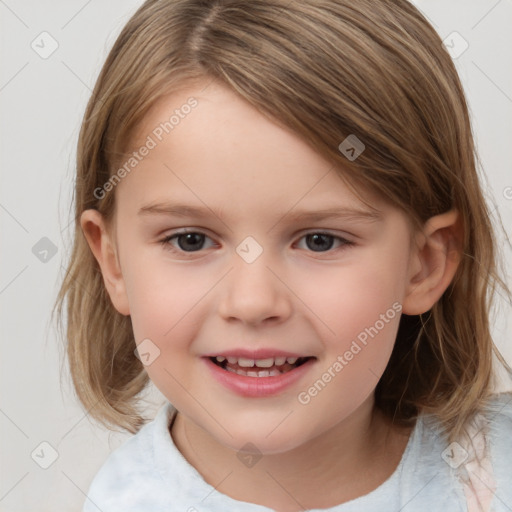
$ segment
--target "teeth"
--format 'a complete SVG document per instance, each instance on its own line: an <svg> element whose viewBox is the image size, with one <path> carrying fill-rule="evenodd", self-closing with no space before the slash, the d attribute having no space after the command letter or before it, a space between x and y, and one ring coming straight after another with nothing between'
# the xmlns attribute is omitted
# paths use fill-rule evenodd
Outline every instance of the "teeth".
<svg viewBox="0 0 512 512"><path fill-rule="evenodd" d="M225 369L230 372L235 373L242 376L257 377L272 377L280 375L283 373L276 369L271 370L251 371L247 371L240 369L236 370L227 366Z"/></svg>
<svg viewBox="0 0 512 512"><path fill-rule="evenodd" d="M255 360L255 363L257 367L265 368L269 368L273 366L274 364L274 358L269 358L267 359Z"/></svg>
<svg viewBox="0 0 512 512"><path fill-rule="evenodd" d="M287 363L292 365L296 363L298 359L297 357L281 357L261 359L258 360L240 357L240 358L229 356L227 358L223 356L216 356L217 362L222 363L227 359L229 364L236 364L240 367L245 368L251 368L255 367L262 368L270 368L274 366L282 366Z"/></svg>

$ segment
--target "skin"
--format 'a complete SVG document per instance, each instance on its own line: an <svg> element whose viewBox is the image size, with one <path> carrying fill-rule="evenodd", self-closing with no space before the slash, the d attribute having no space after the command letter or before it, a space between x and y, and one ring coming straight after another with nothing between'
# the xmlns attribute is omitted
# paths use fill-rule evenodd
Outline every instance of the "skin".
<svg viewBox="0 0 512 512"><path fill-rule="evenodd" d="M408 315L427 312L450 284L459 262L458 241L461 233L455 210L429 219L422 233L413 233L405 215L379 198L361 190L380 213L380 219L336 218L320 221L290 219L296 210L318 211L332 206L368 209L341 180L330 164L290 131L269 120L228 89L216 83L191 87L162 99L148 114L132 145L137 149L157 125L193 96L199 103L116 187L116 212L111 226L94 209L82 214L81 227L101 268L107 290L118 312L131 316L136 343L148 338L160 349L160 355L145 369L154 383L179 412L172 429L172 438L184 456L216 490L239 500L257 503L285 512L334 506L372 491L396 470L411 431L396 427L374 408L374 389L389 360L397 332L400 314L389 320L373 339L307 404L299 403L298 394L307 390L349 348L353 340L397 302ZM301 380L276 396L247 398L230 391L212 378L200 356L238 348L262 348L276 348L317 358ZM146 205L173 201L212 209L205 218L138 213ZM180 251L179 239L164 245L160 240L184 227L208 236L195 252ZM247 263L235 250L248 235L254 238L264 251L253 263ZM252 468L242 464L236 453L249 441L264 455ZM346 246L335 238L326 240L333 248L318 250L304 235L322 231L354 243Z"/></svg>

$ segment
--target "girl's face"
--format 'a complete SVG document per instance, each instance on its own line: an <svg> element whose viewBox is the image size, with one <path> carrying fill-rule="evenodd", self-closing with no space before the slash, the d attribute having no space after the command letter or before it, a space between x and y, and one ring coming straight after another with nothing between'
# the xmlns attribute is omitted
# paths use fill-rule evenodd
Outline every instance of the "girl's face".
<svg viewBox="0 0 512 512"><path fill-rule="evenodd" d="M151 380L188 421L192 421L225 446L238 449L250 442L264 453L275 453L296 448L349 418L358 408L373 401L373 391L388 362L397 332L402 302L409 291L411 272L410 233L405 216L376 197L366 196L380 213L376 215L351 193L331 165L295 135L270 121L226 88L213 83L203 90L199 87L176 93L160 102L148 115L134 145L136 152L116 190L117 203L115 228L125 306L116 305L121 312L131 315L135 337Z"/></svg>

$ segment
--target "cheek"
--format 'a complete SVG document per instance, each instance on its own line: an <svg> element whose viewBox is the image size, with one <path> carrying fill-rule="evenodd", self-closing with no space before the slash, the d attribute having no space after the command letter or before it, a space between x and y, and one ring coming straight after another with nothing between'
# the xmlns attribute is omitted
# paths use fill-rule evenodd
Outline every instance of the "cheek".
<svg viewBox="0 0 512 512"><path fill-rule="evenodd" d="M219 279L211 271L199 266L180 266L166 260L165 253L161 254L154 250L133 252L124 274L132 324L137 342L145 338L154 339L162 351L172 339L173 346L188 343L197 328L197 322L193 320L203 304L203 300Z"/></svg>
<svg viewBox="0 0 512 512"><path fill-rule="evenodd" d="M182 404L183 387L188 389L193 387L193 375L191 371L191 356L194 348L193 343L201 327L198 317L204 314L205 297L218 279L214 279L211 272L207 274L198 268L194 269L179 268L175 265L171 266L156 258L133 257L128 268L127 291L130 307L130 313L136 344L144 343L144 353L149 352L151 360L145 369L152 382L177 406L186 407L187 401Z"/></svg>
<svg viewBox="0 0 512 512"><path fill-rule="evenodd" d="M388 252L388 258L376 258L369 254L355 262L335 271L315 274L315 279L301 290L302 297L307 297L306 303L317 316L316 325L324 346L324 353L310 391L305 389L304 398L315 402L319 408L322 403L338 404L332 408L333 420L356 408L373 391L386 367L393 349L400 319L403 282L403 266L397 266L396 254ZM329 381L324 392L322 382Z"/></svg>
<svg viewBox="0 0 512 512"><path fill-rule="evenodd" d="M342 344L348 340L355 339L361 332L379 322L378 327L382 327L379 321L382 315L388 314L386 318L386 328L382 329L388 336L389 324L397 323L396 315L397 303L400 304L403 296L403 275L391 264L394 260L390 258L385 262L379 261L375 258L362 258L359 262L335 270L331 269L315 273L315 278L303 282L298 294L315 314L326 340L338 340Z"/></svg>

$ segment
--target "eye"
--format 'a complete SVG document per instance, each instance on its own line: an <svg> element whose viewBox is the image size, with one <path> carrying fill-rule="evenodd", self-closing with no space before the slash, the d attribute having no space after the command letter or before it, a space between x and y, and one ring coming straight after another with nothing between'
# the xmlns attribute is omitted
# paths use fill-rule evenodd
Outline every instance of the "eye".
<svg viewBox="0 0 512 512"><path fill-rule="evenodd" d="M209 239L209 237L203 233L194 231L188 231L184 232L181 232L170 235L161 240L162 245L167 248L172 250L185 252L186 253L197 252L202 249L205 239ZM176 241L176 245L172 242Z"/></svg>
<svg viewBox="0 0 512 512"><path fill-rule="evenodd" d="M312 232L303 236L300 240L305 240L307 248L314 252L326 252L331 250L336 242L338 243L338 249L354 245L354 243L341 237L325 232Z"/></svg>
<svg viewBox="0 0 512 512"><path fill-rule="evenodd" d="M193 253L198 252L205 248L204 244L206 240L212 240L205 234L198 231L182 231L165 237L160 242L165 248L174 252L183 253ZM342 237L325 232L312 232L300 237L300 241L305 240L306 249L316 253L321 252L327 252L333 249L342 249L354 245L354 243ZM216 244L211 242L210 247ZM301 246L299 242L296 246Z"/></svg>

